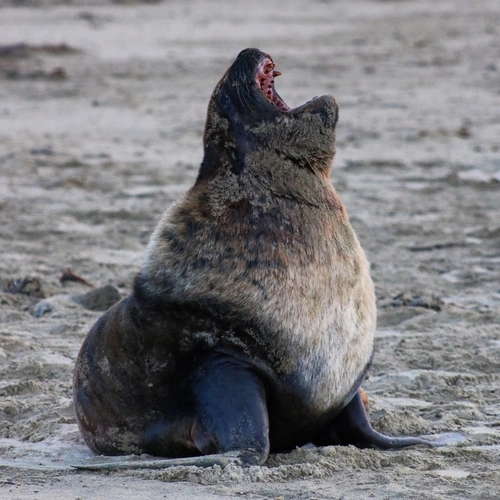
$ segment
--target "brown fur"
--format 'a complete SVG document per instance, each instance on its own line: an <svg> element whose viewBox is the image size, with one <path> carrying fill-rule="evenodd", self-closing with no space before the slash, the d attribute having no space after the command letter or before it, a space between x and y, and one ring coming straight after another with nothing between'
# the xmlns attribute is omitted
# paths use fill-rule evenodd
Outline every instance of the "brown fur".
<svg viewBox="0 0 500 500"><path fill-rule="evenodd" d="M335 153L333 128L324 127L316 114L300 120L284 115L275 122L265 122L246 129L264 144L247 156L244 171L237 176L224 165L217 165L209 178L197 183L161 220L149 244L143 272L154 288L161 288L155 277L162 276L165 268L169 269L169 281L176 283L175 295L195 301L207 297L232 304L240 316L251 318L264 328L278 332L271 347L280 363L279 370L303 372L304 384L310 384L311 400L321 407L342 401L370 359L376 320L375 298L367 260L329 177L331 163ZM211 97L204 141L211 140L222 129L225 142L231 142L230 129ZM322 365L321 375L307 381L309 362ZM166 232L176 235L176 245L183 248L178 253L164 236ZM337 107L331 96L322 96L318 100L325 100L336 115ZM261 220L251 225L247 217L257 211ZM248 263L256 260L260 263L250 268ZM224 84L224 77L214 92Z"/></svg>
<svg viewBox="0 0 500 500"><path fill-rule="evenodd" d="M230 352L266 375L275 415L269 418L289 424L279 408L297 406L297 414L304 420L313 414L318 422L342 408L356 390L371 359L376 318L375 298L367 260L329 177L330 168L335 152L334 130L337 118L337 105L331 96L322 96L288 113L274 112L269 102L246 79L246 73L233 66L219 82L210 101L204 137L205 156L197 182L162 218L153 235L133 294L134 308L124 303L94 328L84 346L75 370L75 395L83 386L88 392L84 404L75 396L78 421L87 440L97 452L107 448L94 443L106 441L111 432L129 432L128 424L114 423L111 417L102 423L114 411L123 421L132 410L124 407L105 409L107 394L101 394L106 383L112 392L117 372L93 373L82 358L92 349L92 360L103 366L112 355L115 364L126 370L131 362L108 353L99 339L120 336L124 338L147 337L158 363L158 339L173 327L172 342L195 355L194 339L203 343L203 348ZM180 383L173 362L164 360L162 382ZM200 325L193 319L192 304L216 318ZM130 439L128 445L121 443L121 452L143 451L138 439ZM187 319L166 322L172 307ZM256 51L248 56L252 65L266 55ZM98 431L93 419L101 420L104 436L96 439ZM141 384L159 385L159 380L147 375ZM101 407L92 406L92 397L100 397ZM312 416L303 429L315 428ZM118 396L113 404L120 405Z"/></svg>

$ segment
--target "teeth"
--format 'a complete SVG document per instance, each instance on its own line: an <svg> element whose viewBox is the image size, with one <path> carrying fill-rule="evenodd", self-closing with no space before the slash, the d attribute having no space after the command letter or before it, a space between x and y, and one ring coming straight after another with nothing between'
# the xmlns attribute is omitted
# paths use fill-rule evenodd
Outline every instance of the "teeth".
<svg viewBox="0 0 500 500"><path fill-rule="evenodd" d="M275 65L274 63L268 63L264 68L264 70L263 70L266 75L274 69Z"/></svg>
<svg viewBox="0 0 500 500"><path fill-rule="evenodd" d="M275 104L277 108L283 111L287 111L289 110L288 106L284 103L274 94L273 89L274 79L282 74L280 71L274 69L276 64L268 59L258 68L258 75L256 81L262 92L269 101Z"/></svg>

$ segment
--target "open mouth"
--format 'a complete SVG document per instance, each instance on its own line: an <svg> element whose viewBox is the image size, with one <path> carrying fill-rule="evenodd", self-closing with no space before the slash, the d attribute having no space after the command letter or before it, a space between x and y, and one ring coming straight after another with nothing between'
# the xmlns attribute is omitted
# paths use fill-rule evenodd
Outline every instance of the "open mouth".
<svg viewBox="0 0 500 500"><path fill-rule="evenodd" d="M281 111L286 112L290 111L290 109L282 99L277 94L274 88L274 79L282 73L274 69L275 65L272 60L267 57L259 64L256 75L256 83L265 97Z"/></svg>

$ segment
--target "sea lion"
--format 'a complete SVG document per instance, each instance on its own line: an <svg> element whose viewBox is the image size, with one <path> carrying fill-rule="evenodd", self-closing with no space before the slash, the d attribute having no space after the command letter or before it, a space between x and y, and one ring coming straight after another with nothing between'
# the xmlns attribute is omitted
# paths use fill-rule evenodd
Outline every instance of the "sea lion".
<svg viewBox="0 0 500 500"><path fill-rule="evenodd" d="M145 453L167 457L188 457L222 453L244 465L263 464L271 451L289 450L303 444L352 444L363 447L397 448L430 442L420 438L391 438L373 431L361 399L360 386L372 361L376 311L374 289L366 258L328 174L334 157L338 107L333 97L325 94L291 110L279 96L273 82L279 74L270 56L256 49L243 49L217 85L210 99L204 135L204 155L195 184L162 218L150 240L143 265L135 280L132 293L105 313L90 330L78 355L74 373L74 399L77 421L87 445L98 454L112 455Z"/></svg>

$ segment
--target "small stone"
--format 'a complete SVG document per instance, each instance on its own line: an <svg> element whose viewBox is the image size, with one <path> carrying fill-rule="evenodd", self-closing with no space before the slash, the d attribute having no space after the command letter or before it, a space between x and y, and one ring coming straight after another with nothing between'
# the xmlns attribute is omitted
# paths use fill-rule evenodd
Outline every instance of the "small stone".
<svg viewBox="0 0 500 500"><path fill-rule="evenodd" d="M96 311L104 311L108 309L121 299L120 293L114 285L108 284L80 295L73 295L72 300L89 310Z"/></svg>
<svg viewBox="0 0 500 500"><path fill-rule="evenodd" d="M39 301L34 307L32 314L37 318L41 317L45 314L52 311L53 307L50 301L46 299Z"/></svg>
<svg viewBox="0 0 500 500"><path fill-rule="evenodd" d="M3 291L7 293L27 295L33 297L45 298L45 293L41 281L35 277L28 276L23 278L9 280L5 283L3 287Z"/></svg>

